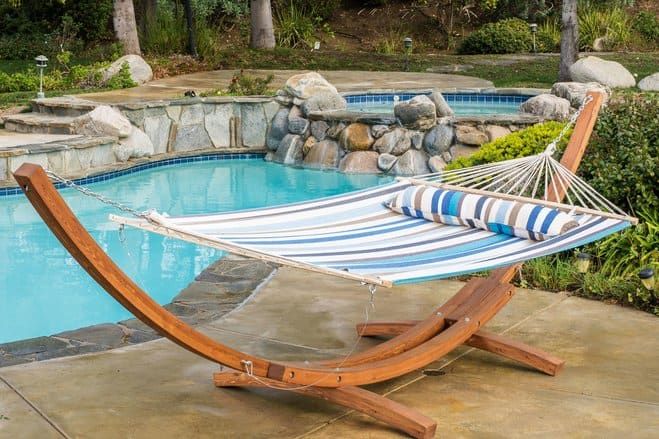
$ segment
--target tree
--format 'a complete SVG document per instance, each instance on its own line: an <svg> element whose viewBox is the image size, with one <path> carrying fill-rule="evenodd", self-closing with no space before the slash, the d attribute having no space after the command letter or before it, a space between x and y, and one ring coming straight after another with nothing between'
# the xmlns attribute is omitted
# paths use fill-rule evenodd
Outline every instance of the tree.
<svg viewBox="0 0 659 439"><path fill-rule="evenodd" d="M563 0L561 22L561 46L559 70L559 81L570 81L571 78L569 70L570 66L576 62L578 58L578 27L577 4L577 0Z"/></svg>
<svg viewBox="0 0 659 439"><path fill-rule="evenodd" d="M251 0L251 36L250 47L257 49L271 49L275 47L275 40L271 6L270 0Z"/></svg>
<svg viewBox="0 0 659 439"><path fill-rule="evenodd" d="M196 44L196 35L194 23L193 11L192 7L191 0L184 0L184 8L186 20L188 35L188 53L194 57L197 57L198 55Z"/></svg>
<svg viewBox="0 0 659 439"><path fill-rule="evenodd" d="M124 54L134 54L141 55L140 47L137 30L133 1L131 0L114 0L113 22L116 38L123 44Z"/></svg>

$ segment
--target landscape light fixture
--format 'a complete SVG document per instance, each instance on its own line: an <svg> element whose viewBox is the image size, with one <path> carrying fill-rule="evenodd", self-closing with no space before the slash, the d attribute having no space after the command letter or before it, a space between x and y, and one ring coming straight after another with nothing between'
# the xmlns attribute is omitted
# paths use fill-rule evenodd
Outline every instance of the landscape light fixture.
<svg viewBox="0 0 659 439"><path fill-rule="evenodd" d="M588 272L592 258L590 254L585 252L581 252L576 255L576 267L579 273L584 274Z"/></svg>
<svg viewBox="0 0 659 439"><path fill-rule="evenodd" d="M536 42L536 34L538 30L538 24L534 23L529 24L529 26L532 35L532 45L533 43L532 49L533 53L537 53Z"/></svg>
<svg viewBox="0 0 659 439"><path fill-rule="evenodd" d="M408 37L404 37L403 43L405 51L405 64L404 69L405 71L409 71L409 55L411 51L413 42L412 38Z"/></svg>
<svg viewBox="0 0 659 439"><path fill-rule="evenodd" d="M43 91L43 71L47 66L48 59L43 55L40 55L35 58L37 68L39 69L40 73L40 82L39 91L37 95L37 99L41 99L45 97L45 95Z"/></svg>
<svg viewBox="0 0 659 439"><path fill-rule="evenodd" d="M654 270L650 268L645 268L640 271L638 275L643 285L646 289L652 291L655 287L655 283Z"/></svg>

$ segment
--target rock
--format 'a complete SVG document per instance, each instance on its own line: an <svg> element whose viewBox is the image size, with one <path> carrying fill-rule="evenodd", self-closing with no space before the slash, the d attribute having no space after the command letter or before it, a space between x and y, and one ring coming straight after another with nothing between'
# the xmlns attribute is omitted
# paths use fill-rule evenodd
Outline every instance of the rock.
<svg viewBox="0 0 659 439"><path fill-rule="evenodd" d="M348 153L341 161L339 167L339 171L346 173L380 173L378 166L378 153L374 151L356 151Z"/></svg>
<svg viewBox="0 0 659 439"><path fill-rule="evenodd" d="M381 137L386 133L389 131L389 126L385 125L372 125L371 128L371 134L377 139Z"/></svg>
<svg viewBox="0 0 659 439"><path fill-rule="evenodd" d="M554 120L564 120L569 118L571 105L569 100L550 94L540 94L529 99L520 105L521 111Z"/></svg>
<svg viewBox="0 0 659 439"><path fill-rule="evenodd" d="M129 120L117 110L107 105L100 105L90 112L75 118L72 123L76 134L95 136L112 136L121 138L129 136L132 131L132 126Z"/></svg>
<svg viewBox="0 0 659 439"><path fill-rule="evenodd" d="M436 108L436 113L437 117L453 116L454 112L444 99L442 94L438 91L435 91L430 94L430 99L434 104Z"/></svg>
<svg viewBox="0 0 659 439"><path fill-rule="evenodd" d="M274 155L273 160L274 162L292 165L299 164L303 159L303 142L301 136L293 134L287 134L280 143Z"/></svg>
<svg viewBox="0 0 659 439"><path fill-rule="evenodd" d="M154 117L146 117L144 120L144 131L151 140L154 146L154 151L156 154L168 152L167 151L169 140L170 130L172 122L170 118L165 114Z"/></svg>
<svg viewBox="0 0 659 439"><path fill-rule="evenodd" d="M240 107L241 121L240 126L241 130L242 146L251 147L263 147L266 142L266 133L268 125L263 105L259 104L242 104Z"/></svg>
<svg viewBox="0 0 659 439"><path fill-rule="evenodd" d="M418 95L406 102L397 103L394 107L394 113L404 126L411 129L426 130L430 129L435 124L436 118L436 109L434 104L426 95Z"/></svg>
<svg viewBox="0 0 659 439"><path fill-rule="evenodd" d="M330 126L324 121L312 121L310 127L311 131L311 135L319 141L324 140L327 135L327 132Z"/></svg>
<svg viewBox="0 0 659 439"><path fill-rule="evenodd" d="M430 170L434 173L441 172L447 165L446 161L440 156L432 156L428 161L428 166Z"/></svg>
<svg viewBox="0 0 659 439"><path fill-rule="evenodd" d="M454 130L452 126L448 124L438 124L424 135L423 148L431 155L437 155L449 150L450 146L453 144L454 134Z"/></svg>
<svg viewBox="0 0 659 439"><path fill-rule="evenodd" d="M564 98L570 101L571 106L576 108L580 107L588 91L596 91L602 93L604 96L604 103L606 103L611 93L610 88L595 82L582 83L580 82L558 82L552 85L551 93L559 97Z"/></svg>
<svg viewBox="0 0 659 439"><path fill-rule="evenodd" d="M284 86L284 91L289 95L295 98L303 99L307 99L315 94L319 94L325 92L336 94L337 92L336 88L333 86L319 74L316 72L310 72L291 76L286 82Z"/></svg>
<svg viewBox="0 0 659 439"><path fill-rule="evenodd" d="M314 136L309 136L306 140L303 145L303 155L306 157L311 149L318 141Z"/></svg>
<svg viewBox="0 0 659 439"><path fill-rule="evenodd" d="M444 162L449 163L453 160L454 152L454 147L452 147L447 151L443 152L440 156Z"/></svg>
<svg viewBox="0 0 659 439"><path fill-rule="evenodd" d="M423 142L425 134L424 132L418 131L411 131L410 130L409 135L411 142L411 147L419 150L423 148Z"/></svg>
<svg viewBox="0 0 659 439"><path fill-rule="evenodd" d="M511 133L509 129L505 127L497 125L487 125L485 128L485 133L488 137L488 141L491 142L497 139L505 136Z"/></svg>
<svg viewBox="0 0 659 439"><path fill-rule="evenodd" d="M348 126L341 132L340 141L341 146L348 152L357 151L365 151L369 149L374 142L374 138L371 136L369 126L361 123L353 123Z"/></svg>
<svg viewBox="0 0 659 439"><path fill-rule="evenodd" d="M606 50L607 41L606 37L599 37L594 40L593 43L592 47L593 51L598 52L602 52Z"/></svg>
<svg viewBox="0 0 659 439"><path fill-rule="evenodd" d="M310 123L308 119L304 118L301 111L299 107L293 106L290 111L288 115L288 128L289 132L296 134L305 135L310 126Z"/></svg>
<svg viewBox="0 0 659 439"><path fill-rule="evenodd" d="M274 151L270 151L266 153L264 157L264 161L269 162L270 162L274 161L274 157L275 153Z"/></svg>
<svg viewBox="0 0 659 439"><path fill-rule="evenodd" d="M204 125L214 147L218 148L231 146L231 128L230 121L233 116L233 109L231 104L225 105L212 105L212 110L205 114L204 119ZM274 147L275 149L281 139L278 139Z"/></svg>
<svg viewBox="0 0 659 439"><path fill-rule="evenodd" d="M333 125L329 128L327 132L327 136L333 139L338 139L345 128L346 124L342 122Z"/></svg>
<svg viewBox="0 0 659 439"><path fill-rule="evenodd" d="M289 108L280 108L275 115L271 122L266 142L267 147L271 150L276 150L278 147L281 141L288 133L288 122Z"/></svg>
<svg viewBox="0 0 659 439"><path fill-rule="evenodd" d="M113 151L118 161L124 162L131 158L137 158L152 155L154 152L154 147L149 137L141 130L133 126L129 136L121 140L113 147Z"/></svg>
<svg viewBox="0 0 659 439"><path fill-rule="evenodd" d="M293 103L293 97L289 95L286 91L279 89L281 90L277 90L275 98L276 102L282 105L287 106L291 106Z"/></svg>
<svg viewBox="0 0 659 439"><path fill-rule="evenodd" d="M130 74L132 80L139 85L150 81L153 77L153 73L151 68L147 62L141 57L138 55L131 54L123 56L115 61L102 72L102 77L103 81L107 81L118 73L124 63L127 63Z"/></svg>
<svg viewBox="0 0 659 439"><path fill-rule="evenodd" d="M596 82L614 88L627 88L635 86L636 82L634 76L623 66L618 62L604 60L593 56L589 56L578 60L569 69L572 80L578 82Z"/></svg>
<svg viewBox="0 0 659 439"><path fill-rule="evenodd" d="M385 153L379 155L377 163L378 168L384 172L388 172L395 164L398 159L399 158L391 154Z"/></svg>
<svg viewBox="0 0 659 439"><path fill-rule="evenodd" d="M479 146L485 143L487 143L488 139L487 135L476 128L471 126L465 125L459 125L455 127L455 131L456 137L458 142L466 145L475 146Z"/></svg>
<svg viewBox="0 0 659 439"><path fill-rule="evenodd" d="M321 169L335 169L339 164L341 156L341 153L339 145L336 141L330 140L324 140L313 145L310 151L304 160L304 166L307 167Z"/></svg>
<svg viewBox="0 0 659 439"><path fill-rule="evenodd" d="M385 134L374 143L374 149L381 154L401 155L411 148L411 141L410 136L407 130L403 128L395 128L395 129Z"/></svg>
<svg viewBox="0 0 659 439"><path fill-rule="evenodd" d="M322 92L313 95L304 101L301 105L302 112L306 117L312 112L324 111L343 110L347 109L347 102L339 93Z"/></svg>
<svg viewBox="0 0 659 439"><path fill-rule="evenodd" d="M400 156L391 170L391 173L398 175L408 176L425 174L430 173L430 169L427 164L428 160L428 155L423 151L411 149L401 156Z"/></svg>
<svg viewBox="0 0 659 439"><path fill-rule="evenodd" d="M659 72L651 75L647 76L641 80L638 84L638 88L644 91L659 91Z"/></svg>

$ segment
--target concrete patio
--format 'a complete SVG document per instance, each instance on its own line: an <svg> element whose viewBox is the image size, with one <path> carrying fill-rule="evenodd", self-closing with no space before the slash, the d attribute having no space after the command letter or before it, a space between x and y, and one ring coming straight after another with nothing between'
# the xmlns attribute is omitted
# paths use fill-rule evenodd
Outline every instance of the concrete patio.
<svg viewBox="0 0 659 439"><path fill-rule="evenodd" d="M659 320L652 315L607 304L547 292L520 290L511 302L487 327L544 349L568 361L563 373L553 378L477 350L463 348L421 371L369 388L434 418L438 423L438 437L604 437L653 438L659 430ZM363 438L400 437L399 433L363 415L349 412L331 404L281 391L214 389L210 376L218 367L162 339L127 348L0 369L0 438L152 438L209 437ZM348 354L355 341L354 324L363 320L368 300L368 290L353 283L283 268L238 310L200 328L210 336L246 351L274 359L299 360L323 358ZM421 318L463 284L453 281L442 281L378 291L370 319ZM358 350L376 342L362 339Z"/></svg>

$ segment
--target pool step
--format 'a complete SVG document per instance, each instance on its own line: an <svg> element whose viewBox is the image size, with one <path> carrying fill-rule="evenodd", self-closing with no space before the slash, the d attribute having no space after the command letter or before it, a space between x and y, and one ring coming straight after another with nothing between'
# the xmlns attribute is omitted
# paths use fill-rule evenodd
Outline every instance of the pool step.
<svg viewBox="0 0 659 439"><path fill-rule="evenodd" d="M39 99L31 100L32 112L37 113L48 114L56 116L75 117L85 114L97 107L99 104L97 103L69 96Z"/></svg>
<svg viewBox="0 0 659 439"><path fill-rule="evenodd" d="M4 118L4 127L6 130L21 133L48 134L74 134L73 123L74 117L68 116L58 116L46 113L36 113L23 113L6 116Z"/></svg>

